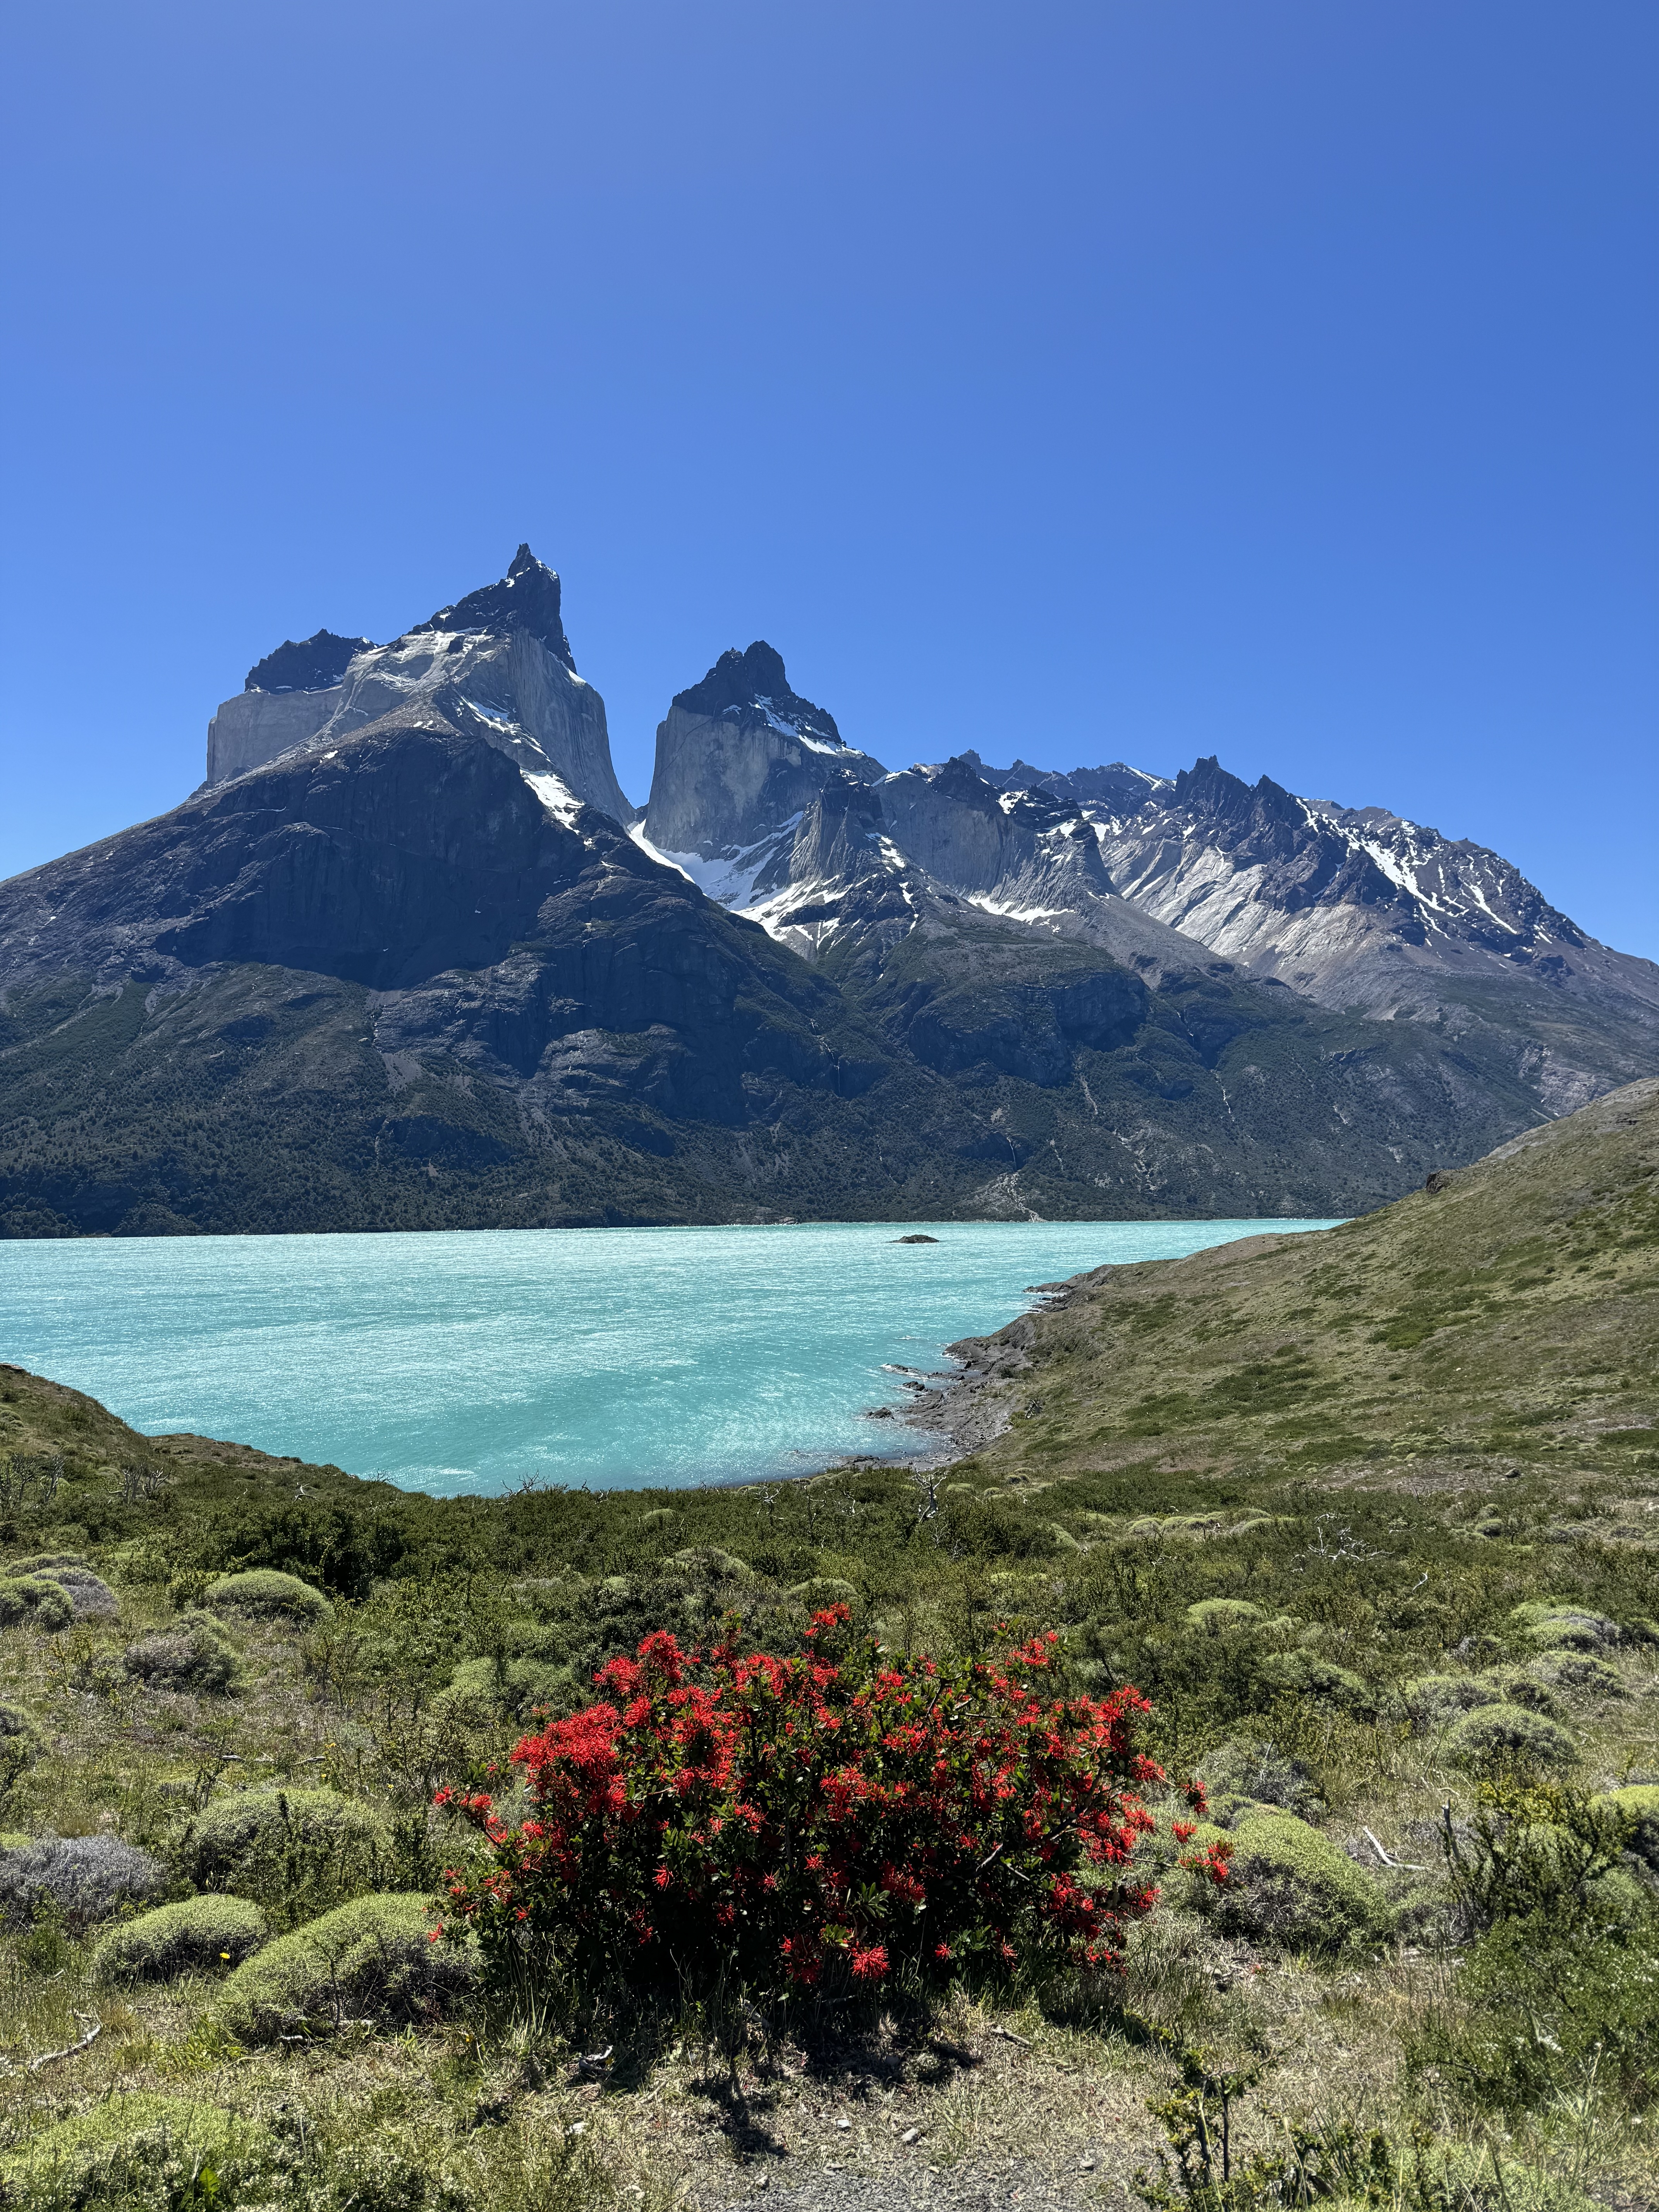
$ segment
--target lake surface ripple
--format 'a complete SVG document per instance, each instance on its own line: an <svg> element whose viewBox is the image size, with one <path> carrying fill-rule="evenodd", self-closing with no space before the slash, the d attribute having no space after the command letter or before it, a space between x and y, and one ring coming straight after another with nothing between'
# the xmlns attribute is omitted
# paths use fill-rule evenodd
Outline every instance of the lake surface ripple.
<svg viewBox="0 0 1659 2212"><path fill-rule="evenodd" d="M845 1453L902 1449L889 1425L860 1419L862 1409L905 1398L892 1366L939 1370L948 1341L994 1330L1033 1304L1028 1286L1102 1265L1170 1257L1262 1231L1319 1230L1328 1222L1257 1221L844 1224L0 1243L0 1358L91 1394L147 1434L189 1430L441 1494L500 1492L529 1478L598 1488L685 1485L800 1474ZM895 1241L925 1231L940 1241L927 1246Z"/></svg>

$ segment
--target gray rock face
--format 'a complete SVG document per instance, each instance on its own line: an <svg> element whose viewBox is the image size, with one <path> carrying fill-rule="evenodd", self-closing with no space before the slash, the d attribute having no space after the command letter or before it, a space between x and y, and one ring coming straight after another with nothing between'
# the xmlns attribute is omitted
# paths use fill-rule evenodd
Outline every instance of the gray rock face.
<svg viewBox="0 0 1659 2212"><path fill-rule="evenodd" d="M721 903L744 908L791 878L794 831L825 788L834 788L850 802L853 787L875 782L885 773L878 763L844 744L831 717L790 690L781 657L759 641L743 653L728 650L700 684L676 696L657 732L655 766L643 830L650 849L668 857Z"/></svg>
<svg viewBox="0 0 1659 2212"><path fill-rule="evenodd" d="M1244 787L1208 762L1172 783L1118 764L1059 775L959 757L890 775L793 689L770 646L726 653L664 719L648 819L634 824L611 767L602 702L574 672L555 576L522 548L508 574L385 647L322 635L272 655L217 719L220 777L172 813L0 885L0 1237L770 1218L1346 1213L1363 1211L1523 1131L1571 1100L1659 1065L1659 971L1596 946L1496 856L1387 817Z"/></svg>
<svg viewBox="0 0 1659 2212"><path fill-rule="evenodd" d="M839 740L805 740L750 684L784 685L781 659L759 647L726 656L693 692L679 695L663 727L646 830L651 844L716 898L755 919L810 958L846 945L855 921L890 949L929 897L949 894L1012 921L1085 943L1151 979L1194 969L1273 981L1332 1010L1438 1023L1455 1038L1482 1035L1550 1115L1569 1110L1659 1061L1659 967L1598 945L1497 854L1376 810L1299 799L1266 778L1249 787L1208 759L1170 781L1120 763L1067 771L988 767L974 753L890 775Z"/></svg>
<svg viewBox="0 0 1659 2212"><path fill-rule="evenodd" d="M256 689L245 690L222 702L209 724L205 782L213 786L244 774L313 738L327 722L343 699L341 685L324 689L269 693Z"/></svg>
<svg viewBox="0 0 1659 2212"><path fill-rule="evenodd" d="M559 578L521 545L507 577L441 611L425 624L381 647L366 644L351 656L337 684L311 690L244 692L220 707L210 728L207 783L212 786L271 762L297 745L327 750L394 711L428 707L448 726L505 752L552 805L587 803L626 823L635 813L614 776L603 698L577 674L561 617Z"/></svg>

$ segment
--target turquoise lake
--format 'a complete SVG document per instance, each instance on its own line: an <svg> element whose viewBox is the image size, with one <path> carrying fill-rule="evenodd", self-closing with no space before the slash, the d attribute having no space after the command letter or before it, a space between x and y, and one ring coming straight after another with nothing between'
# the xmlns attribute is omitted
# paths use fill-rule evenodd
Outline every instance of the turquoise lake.
<svg viewBox="0 0 1659 2212"><path fill-rule="evenodd" d="M865 1408L907 1398L890 1365L939 1370L947 1342L996 1328L1033 1304L1029 1286L1102 1265L1175 1256L1261 1231L1321 1230L1331 1223L1277 1220L1132 1223L916 1224L170 1238L0 1243L0 1358L92 1394L143 1432L193 1431L441 1494L500 1492L529 1478L597 1488L734 1480L802 1473L848 1451L902 1454L909 1433L859 1418ZM921 1230L940 1241L915 1247L894 1240Z"/></svg>

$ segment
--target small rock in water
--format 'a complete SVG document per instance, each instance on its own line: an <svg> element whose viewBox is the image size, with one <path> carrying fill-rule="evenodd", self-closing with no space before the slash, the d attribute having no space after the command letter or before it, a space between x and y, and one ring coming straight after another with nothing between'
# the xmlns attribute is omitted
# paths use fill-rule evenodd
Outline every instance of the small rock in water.
<svg viewBox="0 0 1659 2212"><path fill-rule="evenodd" d="M942 1240L925 1233L911 1233L891 1241L898 1244L909 1245L937 1244Z"/></svg>

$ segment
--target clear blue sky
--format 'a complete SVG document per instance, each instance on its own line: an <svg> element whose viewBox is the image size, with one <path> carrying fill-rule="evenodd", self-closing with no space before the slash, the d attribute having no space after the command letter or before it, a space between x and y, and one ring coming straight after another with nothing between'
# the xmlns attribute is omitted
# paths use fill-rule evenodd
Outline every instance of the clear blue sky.
<svg viewBox="0 0 1659 2212"><path fill-rule="evenodd" d="M78 3L11 11L3 57L6 456L0 874L171 805L199 778L207 714L259 654L320 624L384 639L501 570L521 538L561 570L577 665L605 692L623 786L644 797L657 719L725 646L765 635L848 737L895 766L965 748L1063 766L1118 757L1168 773L1204 752L1310 794L1386 805L1504 850L1598 936L1656 956L1656 204L1659 17L1650 0L474 0Z"/></svg>

